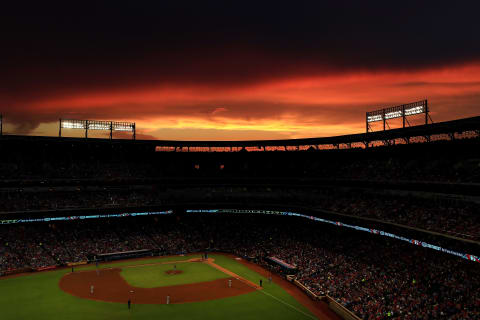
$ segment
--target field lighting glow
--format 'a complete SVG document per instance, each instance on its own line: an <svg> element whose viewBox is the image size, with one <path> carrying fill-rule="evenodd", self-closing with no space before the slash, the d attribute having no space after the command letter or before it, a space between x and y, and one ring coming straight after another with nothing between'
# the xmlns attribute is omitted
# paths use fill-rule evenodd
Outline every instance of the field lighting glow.
<svg viewBox="0 0 480 320"><path fill-rule="evenodd" d="M113 125L113 130L116 131L129 131L129 132L133 131L134 125L134 123L128 123L118 122L114 122Z"/></svg>
<svg viewBox="0 0 480 320"><path fill-rule="evenodd" d="M388 119L397 118L402 116L402 111L395 111L391 112L385 114L385 119Z"/></svg>
<svg viewBox="0 0 480 320"><path fill-rule="evenodd" d="M428 112L427 111L427 100L423 100L416 102L377 110L371 112L367 112L367 123L382 121L390 119L400 118L405 116L409 116Z"/></svg>
<svg viewBox="0 0 480 320"><path fill-rule="evenodd" d="M70 122L66 120L63 122L62 123L62 128L73 129L85 129L85 123L79 122Z"/></svg>
<svg viewBox="0 0 480 320"><path fill-rule="evenodd" d="M88 127L89 130L110 130L111 124L106 122L100 121L91 121L93 122L89 122Z"/></svg>
<svg viewBox="0 0 480 320"><path fill-rule="evenodd" d="M97 130L110 131L110 138L112 138L112 134L114 131L131 132L133 133L133 139L135 139L135 134L136 128L135 123L131 122L117 122L113 121L93 120L87 120L65 119L60 119L59 137L61 134L61 129L80 129L85 130L85 134L86 138L89 130Z"/></svg>
<svg viewBox="0 0 480 320"><path fill-rule="evenodd" d="M419 107L408 108L410 109L405 109L405 115L410 115L419 114L425 112L425 107L423 106L417 106Z"/></svg>
<svg viewBox="0 0 480 320"><path fill-rule="evenodd" d="M383 120L382 115L375 115L371 116L368 116L368 122L374 122Z"/></svg>

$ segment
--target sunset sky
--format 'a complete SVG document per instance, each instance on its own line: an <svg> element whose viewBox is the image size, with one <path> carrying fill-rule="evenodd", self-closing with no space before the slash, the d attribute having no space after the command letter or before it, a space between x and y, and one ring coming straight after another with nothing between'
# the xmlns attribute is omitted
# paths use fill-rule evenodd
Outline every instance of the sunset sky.
<svg viewBox="0 0 480 320"><path fill-rule="evenodd" d="M0 26L0 112L4 117L4 131L11 134L57 135L59 118L136 121L139 139L205 140L277 139L326 136L361 132L365 130L365 112L428 98L434 122L480 115L480 5L443 4L412 1L391 2L335 1L331 6L315 1L266 2L194 1L159 1L155 6L129 0L126 4L91 4L80 2L59 7L47 7L39 2L33 6L2 7ZM76 136L82 133L68 131L65 135Z"/></svg>

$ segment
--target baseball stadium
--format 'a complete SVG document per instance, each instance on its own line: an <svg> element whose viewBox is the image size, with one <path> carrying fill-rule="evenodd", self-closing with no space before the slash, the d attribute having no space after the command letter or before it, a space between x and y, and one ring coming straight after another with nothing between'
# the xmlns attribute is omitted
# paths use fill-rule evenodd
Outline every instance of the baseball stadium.
<svg viewBox="0 0 480 320"><path fill-rule="evenodd" d="M366 113L366 133L317 138L276 140L208 141L136 140L134 123L75 119L60 119L58 137L0 134L0 295L1 319L283 319L480 319L480 116L432 123L427 100ZM384 126L392 118L403 119L403 125L395 130ZM110 138L91 138L90 130L105 130ZM115 130L133 133L130 139L115 139ZM422 124L411 126L406 125L410 116L421 116ZM372 131L374 122L383 122L383 130ZM83 137L68 137L72 130L81 130Z"/></svg>

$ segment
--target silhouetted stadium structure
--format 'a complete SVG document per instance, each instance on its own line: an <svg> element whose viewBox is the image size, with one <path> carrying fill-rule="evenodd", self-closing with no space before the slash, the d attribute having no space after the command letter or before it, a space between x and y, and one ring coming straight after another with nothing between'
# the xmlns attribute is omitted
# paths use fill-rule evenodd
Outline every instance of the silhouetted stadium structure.
<svg viewBox="0 0 480 320"><path fill-rule="evenodd" d="M463 119L382 131L323 138L245 141L184 141L97 139L3 135L0 142L0 273L9 274L56 267L103 258L125 258L126 255L111 256L111 252L126 252L133 256L175 254L208 250L231 252L256 262L282 275L292 274L306 290L317 296L329 296L360 318L425 319L478 319L480 315L480 199L480 116ZM273 254L297 268L289 270L274 263L270 258Z"/></svg>

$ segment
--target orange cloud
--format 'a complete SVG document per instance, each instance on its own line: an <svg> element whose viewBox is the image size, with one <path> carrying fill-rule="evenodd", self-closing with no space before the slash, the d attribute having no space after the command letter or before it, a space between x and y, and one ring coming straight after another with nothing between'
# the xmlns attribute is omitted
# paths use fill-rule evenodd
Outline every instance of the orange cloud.
<svg viewBox="0 0 480 320"><path fill-rule="evenodd" d="M53 94L30 104L26 107L18 106L6 114L6 122L9 116L20 125L27 118L40 119L37 124L55 121L60 117L135 121L141 133L163 139L167 136L171 139L249 139L292 138L336 135L363 131L365 111L428 98L435 122L480 114L480 64L470 64L459 66L433 69L414 72L410 71L361 72L318 76L293 76L248 85L223 87L214 85L190 84L160 85L153 87L125 90L79 91L57 97ZM41 132L52 135L57 134L53 123L50 129L43 127ZM219 133L218 138L212 133Z"/></svg>

